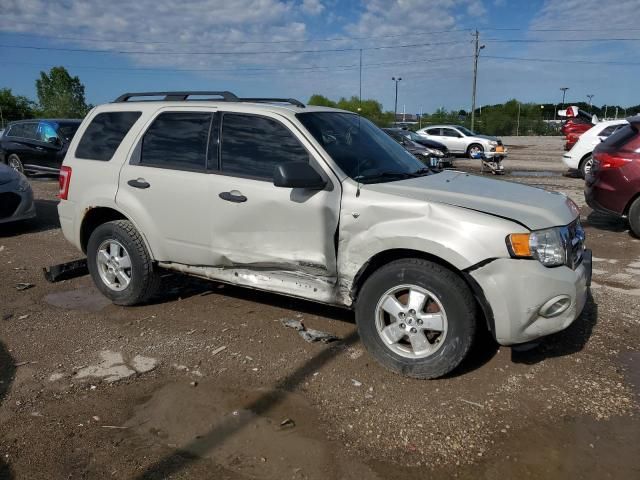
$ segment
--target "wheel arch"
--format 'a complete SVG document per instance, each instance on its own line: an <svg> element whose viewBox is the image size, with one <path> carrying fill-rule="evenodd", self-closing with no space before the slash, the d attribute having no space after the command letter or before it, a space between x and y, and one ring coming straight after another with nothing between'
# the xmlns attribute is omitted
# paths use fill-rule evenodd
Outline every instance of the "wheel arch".
<svg viewBox="0 0 640 480"><path fill-rule="evenodd" d="M378 269L382 266L392 261L408 258L420 258L441 265L459 276L469 288L476 302L479 311L484 318L487 329L494 334L495 331L493 313L491 307L486 298L480 286L467 271L474 269L461 270L441 257L422 251L404 248L399 248L381 251L377 253L362 265L356 274L352 285L350 294L354 304L357 300L358 295L366 280Z"/></svg>
<svg viewBox="0 0 640 480"><path fill-rule="evenodd" d="M80 228L80 245L82 250L86 255L88 242L92 232L101 225L107 222L118 220L126 220L132 223L142 237L146 247L153 259L153 253L144 234L131 219L120 211L111 207L99 206L86 208Z"/></svg>
<svg viewBox="0 0 640 480"><path fill-rule="evenodd" d="M640 192L638 192L629 200L623 212L624 215L628 215L631 207L636 200L640 199Z"/></svg>

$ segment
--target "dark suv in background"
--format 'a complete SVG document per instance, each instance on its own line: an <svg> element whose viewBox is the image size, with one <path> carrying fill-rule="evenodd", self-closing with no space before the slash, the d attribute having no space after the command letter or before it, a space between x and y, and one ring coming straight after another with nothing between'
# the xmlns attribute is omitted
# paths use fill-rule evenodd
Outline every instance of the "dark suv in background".
<svg viewBox="0 0 640 480"><path fill-rule="evenodd" d="M21 172L38 173L58 173L69 144L82 120L63 119L57 120L39 120L33 119L13 122L8 125L0 138L0 161Z"/></svg>
<svg viewBox="0 0 640 480"><path fill-rule="evenodd" d="M627 217L631 230L636 236L640 237L640 115L626 119L630 124L622 127L597 146L594 150L591 172L586 178L585 191L585 198L590 207L598 211L621 217Z"/></svg>

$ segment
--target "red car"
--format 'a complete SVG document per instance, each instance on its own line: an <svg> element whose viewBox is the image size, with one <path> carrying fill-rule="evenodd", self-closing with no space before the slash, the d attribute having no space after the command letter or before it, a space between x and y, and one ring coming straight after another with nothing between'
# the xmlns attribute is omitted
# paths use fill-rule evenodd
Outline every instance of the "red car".
<svg viewBox="0 0 640 480"><path fill-rule="evenodd" d="M568 151L573 147L578 140L581 134L593 127L593 116L586 112L575 107L569 107L564 111L559 111L565 114L568 118L561 127L561 133L566 137L565 150Z"/></svg>
<svg viewBox="0 0 640 480"><path fill-rule="evenodd" d="M587 177L585 187L585 198L590 207L595 210L628 219L631 230L636 236L640 237L640 115L628 119L629 125L621 128L601 143L594 149L591 173Z"/></svg>

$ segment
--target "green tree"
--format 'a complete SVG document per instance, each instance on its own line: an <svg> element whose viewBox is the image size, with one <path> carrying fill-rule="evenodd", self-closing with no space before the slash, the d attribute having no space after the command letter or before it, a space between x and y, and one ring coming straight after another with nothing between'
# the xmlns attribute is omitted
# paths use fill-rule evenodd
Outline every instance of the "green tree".
<svg viewBox="0 0 640 480"><path fill-rule="evenodd" d="M85 88L78 76L72 77L63 66L51 68L49 74L41 71L40 78L36 80L36 88L42 115L46 117L79 118L83 117L88 112L89 108L85 100Z"/></svg>
<svg viewBox="0 0 640 480"><path fill-rule="evenodd" d="M36 106L34 102L23 96L15 95L12 92L10 88L2 88L0 91L0 128L3 128L9 121L32 118L37 115L35 110Z"/></svg>
<svg viewBox="0 0 640 480"><path fill-rule="evenodd" d="M310 105L332 107L354 112L358 113L380 126L389 126L393 121L393 112L387 112L383 111L382 106L378 101L372 99L368 99L360 101L356 95L349 98L342 97L336 102L328 98L318 94L313 94L307 103Z"/></svg>

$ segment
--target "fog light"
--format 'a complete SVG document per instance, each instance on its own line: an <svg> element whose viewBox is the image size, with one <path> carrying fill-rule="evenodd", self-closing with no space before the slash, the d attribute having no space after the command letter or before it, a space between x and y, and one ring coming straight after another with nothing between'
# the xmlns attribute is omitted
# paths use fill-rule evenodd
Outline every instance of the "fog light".
<svg viewBox="0 0 640 480"><path fill-rule="evenodd" d="M563 313L570 307L571 303L571 298L566 295L562 295L553 298L547 301L539 310L539 314L545 318L549 318L557 316Z"/></svg>

